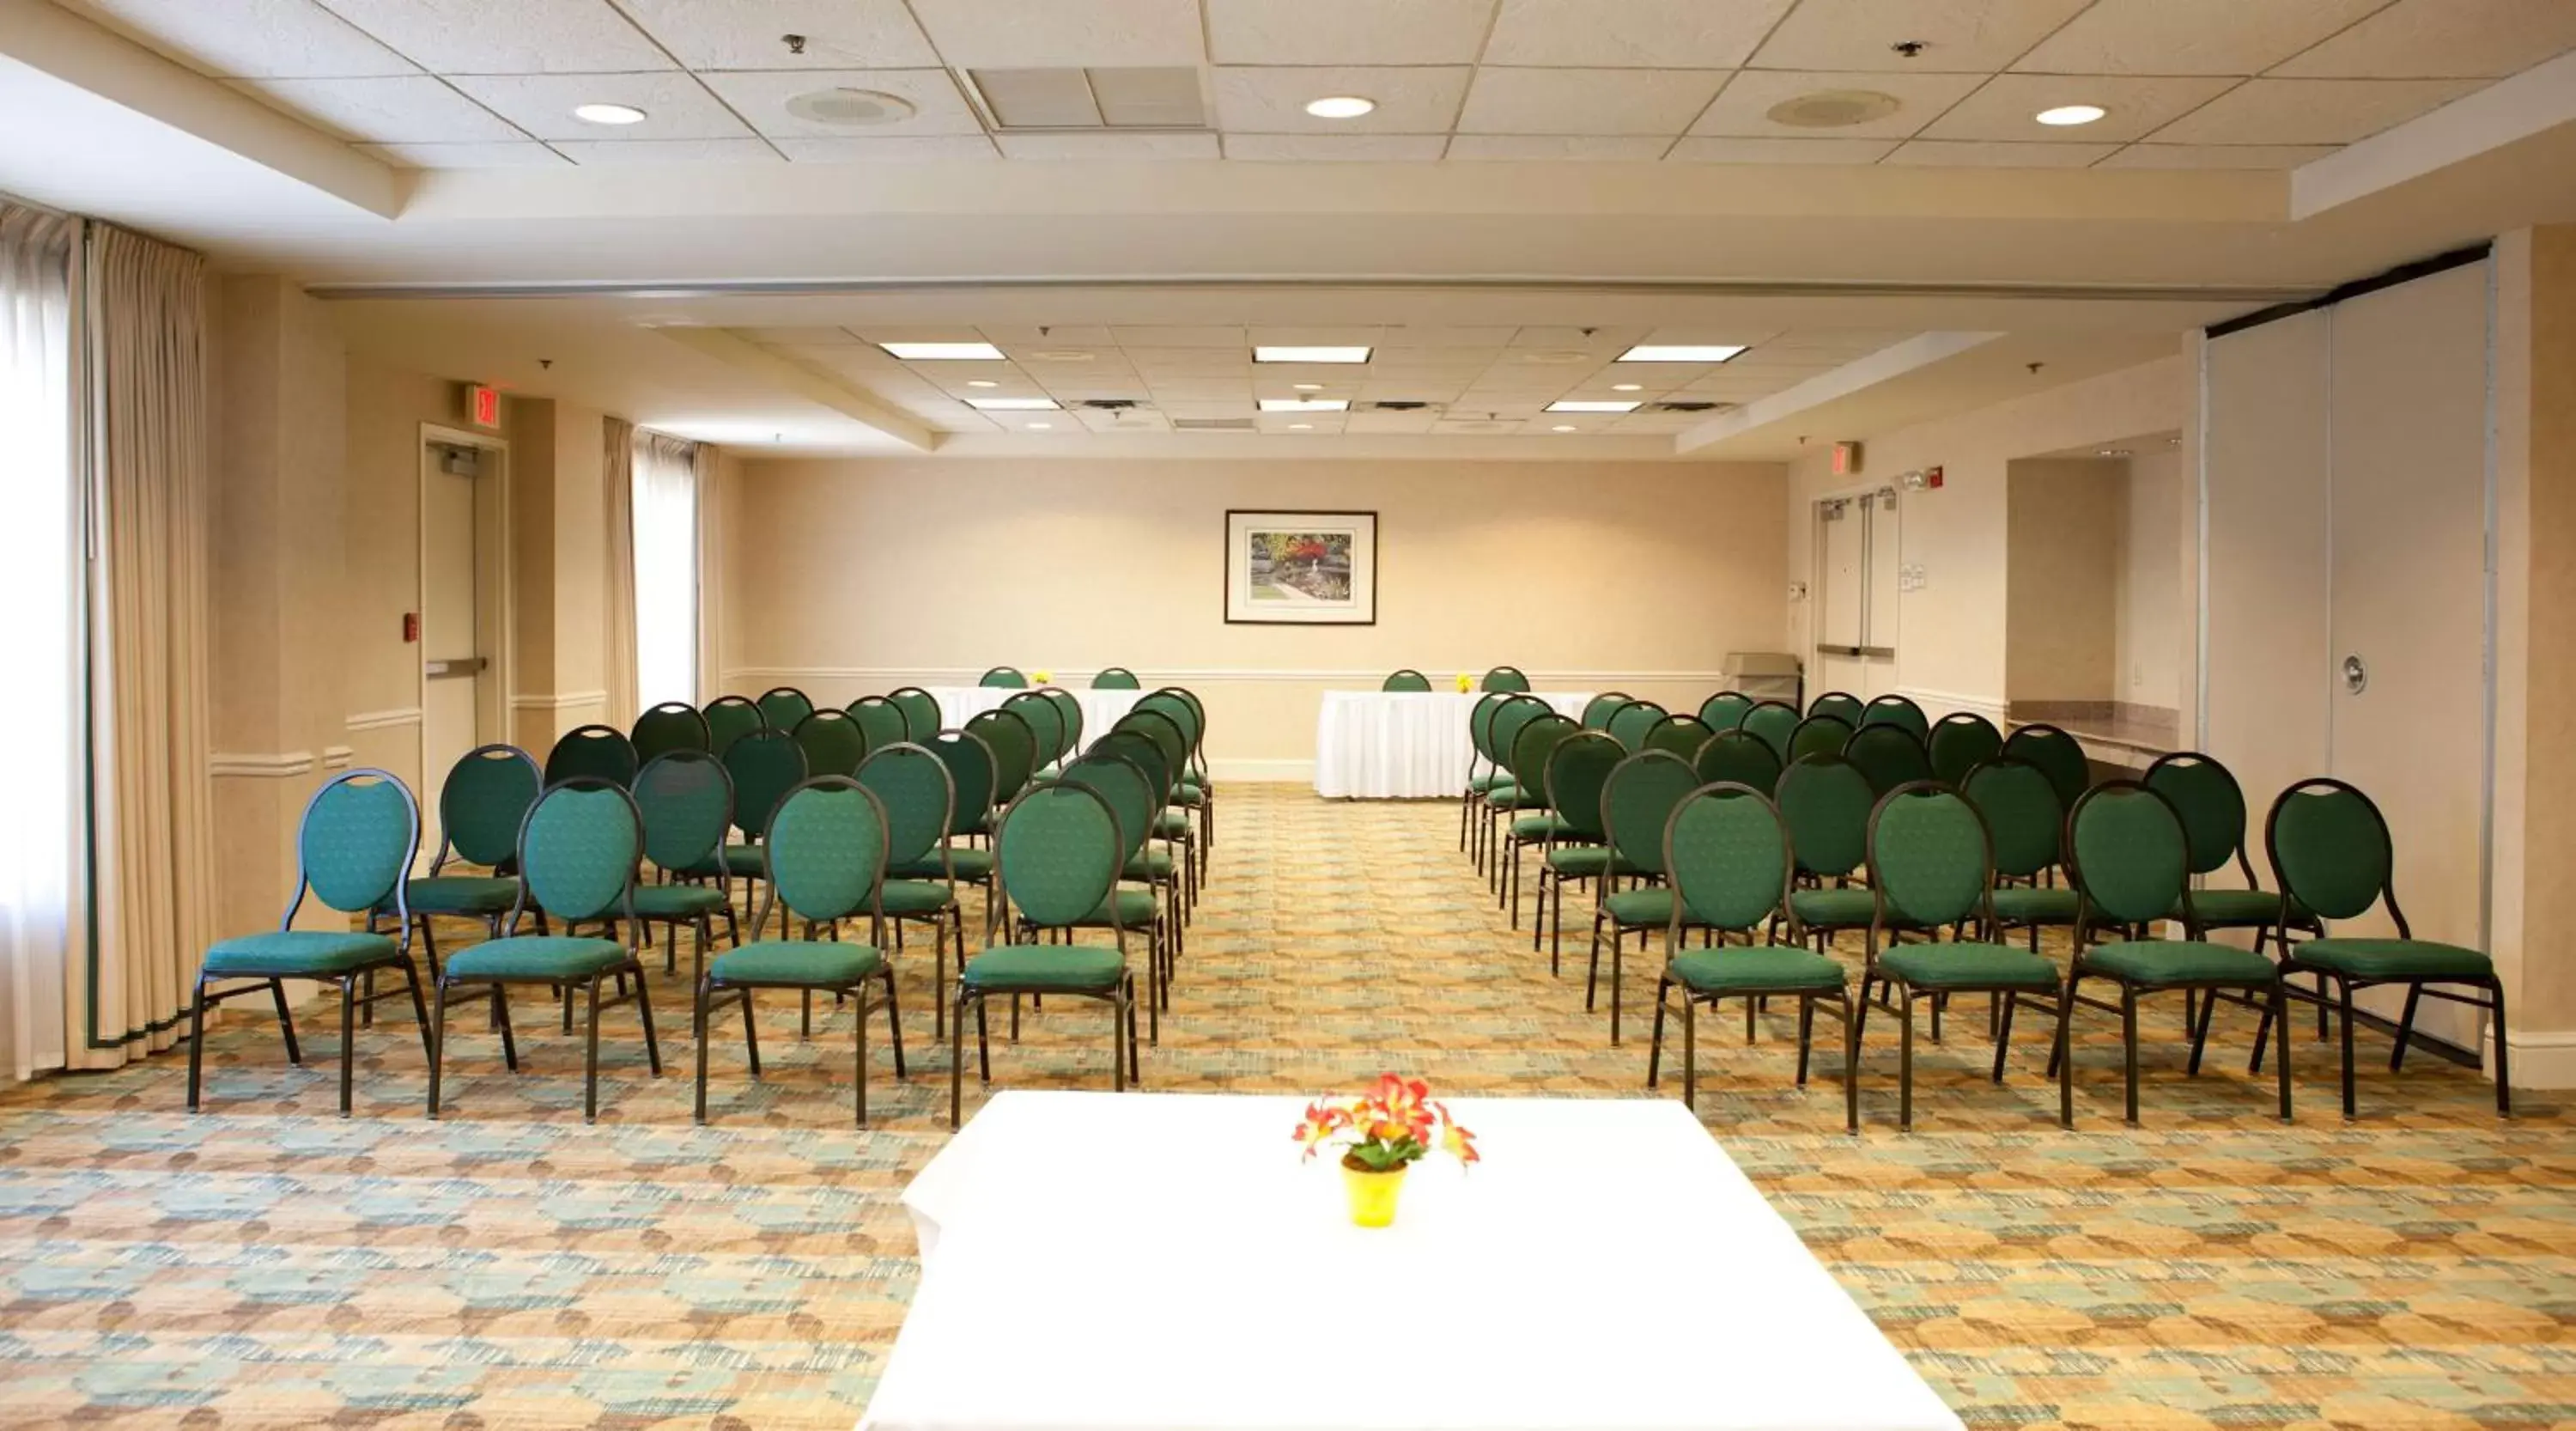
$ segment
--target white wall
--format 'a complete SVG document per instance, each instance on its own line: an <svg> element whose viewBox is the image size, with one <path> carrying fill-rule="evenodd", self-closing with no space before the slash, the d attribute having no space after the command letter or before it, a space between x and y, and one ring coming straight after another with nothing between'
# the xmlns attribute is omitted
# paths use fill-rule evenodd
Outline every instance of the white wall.
<svg viewBox="0 0 2576 1431"><path fill-rule="evenodd" d="M2176 447L2160 451L2140 451L2126 462L2126 491L2116 584L2114 685L2120 702L2164 710L2179 710L2186 596L2181 584L2184 501L2181 452Z"/></svg>

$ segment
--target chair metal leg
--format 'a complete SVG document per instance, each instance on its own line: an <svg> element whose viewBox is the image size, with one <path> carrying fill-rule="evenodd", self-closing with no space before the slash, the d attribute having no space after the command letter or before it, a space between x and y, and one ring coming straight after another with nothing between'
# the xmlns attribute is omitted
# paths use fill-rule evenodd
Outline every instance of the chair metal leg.
<svg viewBox="0 0 2576 1431"><path fill-rule="evenodd" d="M749 1074L755 1080L760 1079L762 1071L757 1042L756 1010L753 990L747 987L738 990L745 1023L746 1052Z"/></svg>
<svg viewBox="0 0 2576 1431"><path fill-rule="evenodd" d="M853 1018L855 1105L855 1126L860 1129L867 1128L868 1112L868 1074L866 1040L867 1013L863 997L857 1016ZM889 968L888 989L891 997L891 972Z"/></svg>
<svg viewBox="0 0 2576 1431"><path fill-rule="evenodd" d="M1842 1002L1845 1016L1845 1062L1843 1071L1846 1105L1847 1133L1857 1137L1859 1130L1857 1088L1860 1022L1857 1008L1847 992L1838 995Z"/></svg>
<svg viewBox="0 0 2576 1431"><path fill-rule="evenodd" d="M586 982L588 1012L586 1032L584 1108L585 1123L595 1122L596 1109L600 978L595 975Z"/></svg>
<svg viewBox="0 0 2576 1431"><path fill-rule="evenodd" d="M1697 1002L1686 989L1683 1002L1684 1066L1685 1107L1696 1113L1696 1042L1695 1035Z"/></svg>
<svg viewBox="0 0 2576 1431"><path fill-rule="evenodd" d="M2075 990L2080 977L2071 971L2068 980L2061 988L2058 1001L2056 1038L2051 1061L2051 1072L2059 1084L2061 1128L2073 1128L2072 1100L2071 1016L2075 1003Z"/></svg>
<svg viewBox="0 0 2576 1431"><path fill-rule="evenodd" d="M2197 1076L2201 1066L2208 1033L2218 1001L2216 990L2212 990L2198 1000L2196 1016L2189 1026L2192 1038L2187 1064L2187 1076ZM2187 1000L2196 991L2186 990Z"/></svg>
<svg viewBox="0 0 2576 1431"><path fill-rule="evenodd" d="M2003 1080L2003 1074L2008 1050L2012 1019L2017 1003L2017 991L2006 991L2003 996L2001 1009L1995 1032L1995 1052L1991 1077L1991 1081L1999 1085Z"/></svg>
<svg viewBox="0 0 2576 1431"><path fill-rule="evenodd" d="M425 1116L433 1121L439 1117L444 1034L444 1020L447 986L443 977L435 986L434 993L428 1066L428 1086Z"/></svg>
<svg viewBox="0 0 2576 1431"><path fill-rule="evenodd" d="M269 982L276 1013L283 1035L290 1063L300 1065L302 1061L300 1051L284 989L282 979L273 978Z"/></svg>
<svg viewBox="0 0 2576 1431"><path fill-rule="evenodd" d="M882 970L885 986L885 1009L889 1027L889 1037L896 1077L900 1080L908 1077L902 1046L899 1011L894 974L891 966ZM864 1023L864 1009L857 1020Z"/></svg>
<svg viewBox="0 0 2576 1431"><path fill-rule="evenodd" d="M951 1128L953 1133L961 1124L962 1098L962 1046L966 1017L967 993L961 988L949 1030L951 1046Z"/></svg>
<svg viewBox="0 0 2576 1431"><path fill-rule="evenodd" d="M196 982L190 1010L191 1024L186 1107L191 1113L199 1111L200 1105L204 1038L205 978L201 973Z"/></svg>
<svg viewBox="0 0 2576 1431"><path fill-rule="evenodd" d="M1900 1079L1900 1131L1911 1132L1911 1118L1915 997L1910 985L1898 986L1901 1012Z"/></svg>
<svg viewBox="0 0 2576 1431"><path fill-rule="evenodd" d="M979 1061L979 1080L988 1086L990 1082L989 1031L989 1021L987 1015L988 1000L978 999L976 1008Z"/></svg>
<svg viewBox="0 0 2576 1431"><path fill-rule="evenodd" d="M2389 1065L2392 1072L2400 1071L2411 1039L2411 1031L2422 993L2422 984L2410 984L2399 1023Z"/></svg>
<svg viewBox="0 0 2576 1431"><path fill-rule="evenodd" d="M2340 1006L2342 1067L2341 1072L2341 1087L2344 1117L2349 1121L2357 1117L2354 1064L2354 1025L2351 983L2337 978Z"/></svg>
<svg viewBox="0 0 2576 1431"><path fill-rule="evenodd" d="M505 986L496 984L491 986L491 1007L502 1042L506 1069L514 1073L520 1070L516 1054L514 1032L510 1018Z"/></svg>
<svg viewBox="0 0 2576 1431"><path fill-rule="evenodd" d="M343 1118L349 1117L352 1109L353 1093L355 1018L358 980L352 976L344 976L338 981L341 997L341 1041L339 1111Z"/></svg>
<svg viewBox="0 0 2576 1431"><path fill-rule="evenodd" d="M416 1025L422 1038L425 1056L428 1052L429 1036L429 1017L422 996L418 969L406 958L402 966L406 979L408 993L415 1012Z"/></svg>
<svg viewBox="0 0 2576 1431"><path fill-rule="evenodd" d="M639 963L634 972L635 982L634 997L642 1025L648 1056L648 1066L651 1076L660 1077L662 1072L657 1039L645 976Z"/></svg>
<svg viewBox="0 0 2576 1431"><path fill-rule="evenodd" d="M1809 1074L1814 1006L1813 996L1802 994L1799 998L1799 1053L1796 1083L1801 1088L1807 1085Z"/></svg>
<svg viewBox="0 0 2576 1431"><path fill-rule="evenodd" d="M2284 1123L2292 1121L2292 1093L2286 999L2286 981L2276 979L2271 994L2268 1010L2271 1023L2276 1025L2279 1044L2277 1064L2279 1116Z"/></svg>
<svg viewBox="0 0 2576 1431"><path fill-rule="evenodd" d="M2136 988L2123 980L2122 989L2122 1009L2124 1052L2125 1120L2132 1128L2138 1124L2138 1048L2136 1022Z"/></svg>
<svg viewBox="0 0 2576 1431"><path fill-rule="evenodd" d="M1659 980L1654 1019L1652 1028L1646 1085L1650 1090L1658 1085L1660 1056L1671 984L1669 978Z"/></svg>
<svg viewBox="0 0 2576 1431"><path fill-rule="evenodd" d="M1120 1056L1123 1035L1132 996L1122 986L1121 991L1113 995L1109 1002L1112 1015L1111 1042L1113 1073L1113 1091L1123 1093L1126 1088L1126 1063Z"/></svg>
<svg viewBox="0 0 2576 1431"><path fill-rule="evenodd" d="M707 1096L709 1065L709 1041L705 1035L709 992L702 978L695 987L693 1015L693 1027L696 1031L694 1121L702 1126L707 1120Z"/></svg>
<svg viewBox="0 0 2576 1431"><path fill-rule="evenodd" d="M2486 989L2493 1002L2493 1042L2496 1067L2497 1106L2499 1117L2511 1117L2509 1065L2504 993L2500 980L2491 980Z"/></svg>

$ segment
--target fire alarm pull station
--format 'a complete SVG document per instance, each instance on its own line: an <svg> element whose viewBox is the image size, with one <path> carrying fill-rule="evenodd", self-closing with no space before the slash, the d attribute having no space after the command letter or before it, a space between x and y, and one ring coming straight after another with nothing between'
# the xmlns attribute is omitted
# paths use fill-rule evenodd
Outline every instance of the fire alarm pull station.
<svg viewBox="0 0 2576 1431"><path fill-rule="evenodd" d="M407 644L417 643L420 639L420 618L418 613L406 612L402 619L402 640Z"/></svg>

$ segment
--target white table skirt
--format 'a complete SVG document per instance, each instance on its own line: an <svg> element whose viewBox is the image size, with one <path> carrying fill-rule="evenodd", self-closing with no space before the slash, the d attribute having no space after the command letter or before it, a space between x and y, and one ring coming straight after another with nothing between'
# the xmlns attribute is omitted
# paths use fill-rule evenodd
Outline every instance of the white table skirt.
<svg viewBox="0 0 2576 1431"><path fill-rule="evenodd" d="M882 1431L1314 1431L1495 1428L1499 1431L1958 1431L1959 1423L1678 1101L1458 1099L1453 1110L1477 1135L1486 1160L1470 1172L1436 1155L1410 1173L1395 1227L1364 1231L1347 1222L1339 1172L1326 1157L1302 1164L1290 1135L1303 1099L1018 1091L998 1094L906 1189L925 1272L862 1427Z"/></svg>
<svg viewBox="0 0 2576 1431"><path fill-rule="evenodd" d="M1462 792L1472 752L1468 720L1482 693L1326 691L1318 716L1314 786L1326 798L1454 798ZM1579 718L1590 693L1532 693L1559 713Z"/></svg>
<svg viewBox="0 0 2576 1431"><path fill-rule="evenodd" d="M1077 700L1084 715L1080 739L1084 745L1107 733L1116 722L1130 712L1147 690L1064 688ZM1014 688L937 686L924 688L940 703L942 728L962 727L972 716L1000 707L1007 699L1022 692Z"/></svg>

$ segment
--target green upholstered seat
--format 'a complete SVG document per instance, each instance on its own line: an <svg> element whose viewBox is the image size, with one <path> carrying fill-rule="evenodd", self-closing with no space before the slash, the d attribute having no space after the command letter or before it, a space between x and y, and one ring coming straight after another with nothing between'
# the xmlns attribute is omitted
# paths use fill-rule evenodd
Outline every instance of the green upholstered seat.
<svg viewBox="0 0 2576 1431"><path fill-rule="evenodd" d="M1720 993L1755 990L1767 992L1829 991L1844 988L1845 976L1841 965L1832 959L1795 946L1753 945L1691 949L1676 955L1667 965L1667 976L1695 992Z"/></svg>
<svg viewBox="0 0 2576 1431"><path fill-rule="evenodd" d="M519 881L510 877L436 876L408 880L405 897L413 914L480 916L510 911L519 895Z"/></svg>
<svg viewBox="0 0 2576 1431"><path fill-rule="evenodd" d="M1511 828L1511 837L1516 840L1532 843L1543 841L1551 837L1564 838L1578 834L1575 825L1556 814L1541 814L1514 819Z"/></svg>
<svg viewBox="0 0 2576 1431"><path fill-rule="evenodd" d="M209 948L202 966L207 977L230 977L252 975L333 975L377 961L393 959L399 950L391 937L349 931L300 929L275 931L223 940Z"/></svg>
<svg viewBox="0 0 2576 1431"><path fill-rule="evenodd" d="M1118 921L1130 929L1141 930L1151 925L1158 914L1156 896L1149 890L1118 889L1090 914L1074 922L1077 927L1107 927L1112 923L1111 900L1116 901Z"/></svg>
<svg viewBox="0 0 2576 1431"><path fill-rule="evenodd" d="M1667 925L1671 918L1673 893L1667 885L1612 892L1602 900L1602 905L1609 918L1624 928Z"/></svg>
<svg viewBox="0 0 2576 1431"><path fill-rule="evenodd" d="M2085 949L2081 964L2085 973L2098 972L2141 984L2236 981L2248 984L2269 984L2276 974L2270 958L2236 946L2197 941L2144 940L2109 943Z"/></svg>
<svg viewBox="0 0 2576 1431"><path fill-rule="evenodd" d="M746 944L718 955L710 966L709 975L717 981L734 984L770 984L833 987L853 984L876 973L885 962L879 949L863 943L837 941L764 940Z"/></svg>
<svg viewBox="0 0 2576 1431"><path fill-rule="evenodd" d="M1486 795L1487 804L1497 810L1545 809L1547 804L1544 796L1534 792L1524 793L1517 784L1508 783L1497 787Z"/></svg>
<svg viewBox="0 0 2576 1431"><path fill-rule="evenodd" d="M927 914L946 910L955 904L954 892L946 883L927 880L888 880L881 886L880 895L882 912L890 916L906 916Z"/></svg>
<svg viewBox="0 0 2576 1431"><path fill-rule="evenodd" d="M993 870L993 856L989 849L951 847L945 870L936 851L922 859L891 865L886 872L888 879L940 879L951 869L958 879L978 881L989 879Z"/></svg>
<svg viewBox="0 0 2576 1431"><path fill-rule="evenodd" d="M1124 964L1117 949L1097 945L996 945L969 959L960 975L961 983L983 989L1045 991L1056 990L1104 992L1116 989L1124 976Z"/></svg>
<svg viewBox="0 0 2576 1431"><path fill-rule="evenodd" d="M1171 855L1163 850L1144 849L1129 858L1122 869L1121 878L1131 880L1165 881L1174 877L1177 866Z"/></svg>
<svg viewBox="0 0 2576 1431"><path fill-rule="evenodd" d="M1607 846L1576 846L1560 845L1550 851L1546 858L1548 866L1562 876L1579 879L1598 877L1606 872L1623 876L1644 873L1632 860L1615 856Z"/></svg>
<svg viewBox="0 0 2576 1431"><path fill-rule="evenodd" d="M1507 783L1508 778L1499 772L1490 772L1470 778L1468 785L1470 792L1481 795L1492 791L1501 785Z"/></svg>
<svg viewBox="0 0 2576 1431"><path fill-rule="evenodd" d="M696 877L711 877L721 874L740 876L764 877L766 872L766 856L762 846L751 844L728 844L718 854L674 873Z"/></svg>
<svg viewBox="0 0 2576 1431"><path fill-rule="evenodd" d="M1974 989L1998 988L2052 990L2059 985L2058 969L2050 960L2022 949L1987 943L1903 944L1880 955L1879 966L1921 989L1965 988Z"/></svg>
<svg viewBox="0 0 2576 1431"><path fill-rule="evenodd" d="M1993 908L1998 920L2010 923L2070 923L2078 916L2080 899L2076 890L2063 887L2010 886L1996 889L1992 897Z"/></svg>
<svg viewBox="0 0 2576 1431"><path fill-rule="evenodd" d="M2307 940L2294 946L2297 963L2358 979L2485 979L2493 975L2493 963L2487 954L2469 948L2432 941L2391 938L2328 938Z"/></svg>
<svg viewBox="0 0 2576 1431"><path fill-rule="evenodd" d="M1174 803L1184 806L1195 808L1205 803L1206 791L1194 781L1184 779L1177 787L1173 796Z"/></svg>
<svg viewBox="0 0 2576 1431"><path fill-rule="evenodd" d="M529 935L492 940L470 946L447 957L445 973L450 980L491 979L545 981L585 979L615 968L627 958L627 950L614 939L558 935Z"/></svg>
<svg viewBox="0 0 2576 1431"><path fill-rule="evenodd" d="M681 884L638 885L633 892L634 911L641 917L666 919L689 918L722 910L726 903L725 895L714 886Z"/></svg>
<svg viewBox="0 0 2576 1431"><path fill-rule="evenodd" d="M1154 823L1153 833L1155 837L1167 839L1179 839L1189 835L1191 828L1186 814L1176 810L1165 810L1158 815Z"/></svg>
<svg viewBox="0 0 2576 1431"><path fill-rule="evenodd" d="M2272 924L2281 917L2282 896L2276 891L2245 889L2207 889L2193 891L2190 897L2190 913L2205 927L2240 927ZM2291 900L2288 914L2293 926L2311 918L2304 907ZM2172 917L2181 919L2185 912L2178 902Z"/></svg>
<svg viewBox="0 0 2576 1431"><path fill-rule="evenodd" d="M1802 924L1822 928L1859 928L1871 924L1875 911L1875 894L1868 888L1819 888L1793 890L1790 895L1791 906Z"/></svg>

